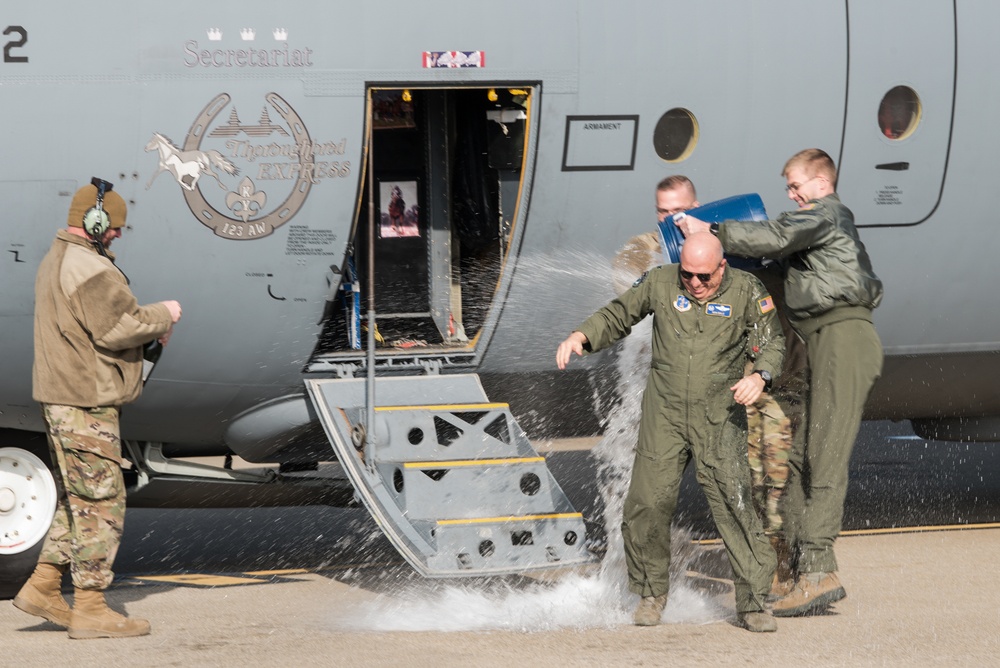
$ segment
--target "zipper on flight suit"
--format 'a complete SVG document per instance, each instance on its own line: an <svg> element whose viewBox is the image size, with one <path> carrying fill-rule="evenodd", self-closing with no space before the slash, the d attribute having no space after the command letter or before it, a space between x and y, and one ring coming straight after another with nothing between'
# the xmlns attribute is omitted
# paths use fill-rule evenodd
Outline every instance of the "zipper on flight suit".
<svg viewBox="0 0 1000 668"><path fill-rule="evenodd" d="M689 428L692 423L690 412L692 402L690 393L694 352L695 348L694 342L689 342L689 358L686 372L688 380L686 384L685 417L685 423ZM703 322L702 304L692 299L691 302L696 312L696 319L697 333L700 334L704 333ZM688 434L688 441L690 444L690 434Z"/></svg>

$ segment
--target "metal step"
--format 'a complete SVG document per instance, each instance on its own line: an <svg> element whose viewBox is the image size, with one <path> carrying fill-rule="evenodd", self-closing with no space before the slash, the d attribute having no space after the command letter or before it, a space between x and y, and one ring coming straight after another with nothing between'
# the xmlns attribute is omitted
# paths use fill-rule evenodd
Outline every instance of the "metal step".
<svg viewBox="0 0 1000 668"><path fill-rule="evenodd" d="M373 461L364 461L365 417L365 379L306 380L308 390L337 455L363 502L397 549L417 571L428 578L504 574L585 564L595 560L585 547L585 524L515 421L506 404L489 402L475 374L376 379L375 444L369 451Z"/></svg>

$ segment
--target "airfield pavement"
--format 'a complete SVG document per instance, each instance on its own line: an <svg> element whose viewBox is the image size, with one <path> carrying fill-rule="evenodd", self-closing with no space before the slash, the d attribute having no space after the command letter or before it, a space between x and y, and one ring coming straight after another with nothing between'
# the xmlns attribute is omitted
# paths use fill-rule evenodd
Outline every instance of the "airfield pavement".
<svg viewBox="0 0 1000 668"><path fill-rule="evenodd" d="M122 666L343 665L356 666L704 666L884 666L997 665L1000 657L1000 523L1000 449L997 444L951 444L921 441L896 424L866 423L854 453L843 536L836 543L841 575L849 596L819 617L779 619L777 634L753 634L735 626L732 587L721 546L683 540L686 575L675 580L663 625L642 629L629 624L636 598L623 590L621 568L560 573L542 580L523 577L454 581L420 579L399 557L361 508L130 509L115 583L108 596L112 606L152 621L152 635L134 639L73 641L53 625L21 613L8 601L0 601L0 628L5 666ZM601 507L595 500L588 442L546 448L551 469L586 517L600 517ZM681 487L692 536L706 536L711 528L692 480Z"/></svg>
<svg viewBox="0 0 1000 668"><path fill-rule="evenodd" d="M113 605L153 621L153 634L137 639L73 641L50 623L37 623L7 602L0 604L0 617L6 666L136 666L329 665L372 666L562 666L671 665L866 666L995 665L1000 651L1000 573L994 564L1000 548L1000 529L850 537L839 540L838 551L848 596L823 617L780 619L777 634L752 634L733 625L731 589L721 580L704 591L719 612L717 619L670 623L650 628L632 627L626 621L546 629L429 630L449 622L460 629L463 616L488 615L488 600L472 600L463 611L461 596L453 599L458 609L417 608L409 630L398 630L406 621L393 618L395 604L391 587L366 568L255 577L258 584L205 587L130 581L114 588L109 597Z"/></svg>

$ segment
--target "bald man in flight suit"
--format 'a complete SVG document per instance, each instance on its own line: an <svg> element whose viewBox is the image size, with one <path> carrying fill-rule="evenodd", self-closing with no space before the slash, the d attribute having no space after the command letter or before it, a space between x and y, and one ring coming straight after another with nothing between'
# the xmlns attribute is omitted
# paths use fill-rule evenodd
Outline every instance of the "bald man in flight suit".
<svg viewBox="0 0 1000 668"><path fill-rule="evenodd" d="M694 459L699 482L707 498L733 567L737 612L740 623L752 632L776 631L776 623L764 606L775 568L775 556L751 502L750 475L746 454L747 426L745 406L756 401L766 386L764 375L777 375L782 365L784 342L772 299L754 276L728 267L717 239L708 234L692 236L683 246L680 265L664 265L647 272L629 290L590 317L558 347L556 365L563 370L572 356L602 350L630 333L632 326L653 313L652 363L642 402L642 416L631 481L625 503L622 526L630 589L642 597L633 620L638 625L658 625L666 604L669 589L670 527L676 508L681 477L689 460ZM756 347L754 373L744 376L745 364Z"/></svg>

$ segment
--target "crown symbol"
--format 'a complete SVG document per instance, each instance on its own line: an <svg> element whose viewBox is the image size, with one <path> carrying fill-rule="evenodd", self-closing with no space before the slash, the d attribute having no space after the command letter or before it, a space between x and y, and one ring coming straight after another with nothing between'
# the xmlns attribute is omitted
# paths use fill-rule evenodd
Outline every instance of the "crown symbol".
<svg viewBox="0 0 1000 668"><path fill-rule="evenodd" d="M207 34L210 41L220 41L222 38L222 31L217 28L212 28L207 30Z"/></svg>
<svg viewBox="0 0 1000 668"><path fill-rule="evenodd" d="M240 30L241 38L245 41L254 41L256 33L254 29L250 28L245 28Z"/></svg>
<svg viewBox="0 0 1000 668"><path fill-rule="evenodd" d="M282 28L278 28L273 31L273 36L276 41L286 41L288 37L288 34L286 30Z"/></svg>

